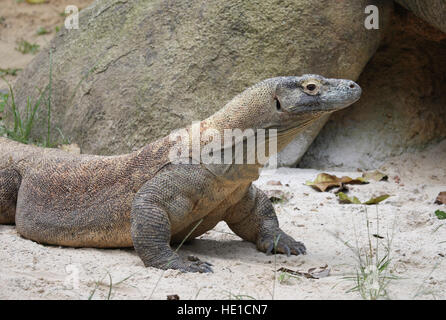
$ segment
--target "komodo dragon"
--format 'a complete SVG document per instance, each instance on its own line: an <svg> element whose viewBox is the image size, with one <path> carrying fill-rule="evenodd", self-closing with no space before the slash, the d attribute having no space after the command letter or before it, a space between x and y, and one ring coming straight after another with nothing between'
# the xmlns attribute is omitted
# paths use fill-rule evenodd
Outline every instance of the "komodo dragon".
<svg viewBox="0 0 446 320"><path fill-rule="evenodd" d="M73 155L54 149L46 149L20 144L0 137L0 224L15 224L19 235L40 243L76 247L134 247L145 266L178 269L185 272L212 272L210 264L202 261L185 261L169 245L183 241L188 235L191 240L211 229L222 220L240 237L255 244L260 251L271 253L274 245L275 252L298 255L306 253L305 246L281 230L272 204L266 195L252 184L259 176L259 170L263 165L257 158L254 164L208 164L201 162L181 163L173 162L169 151L179 142L167 136L149 144L139 150L129 154L114 156ZM354 81L339 79L328 79L318 75L305 75L300 77L278 77L265 80L247 89L225 105L222 109L199 124L199 130L213 129L222 132L226 129L277 129L277 151L281 150L298 134L312 122L324 115L346 107L358 100L362 90ZM183 143L191 143L191 125L185 129L190 139ZM265 144L270 142L272 135L268 135ZM246 147L247 138L240 142ZM235 145L231 138L230 146Z"/></svg>

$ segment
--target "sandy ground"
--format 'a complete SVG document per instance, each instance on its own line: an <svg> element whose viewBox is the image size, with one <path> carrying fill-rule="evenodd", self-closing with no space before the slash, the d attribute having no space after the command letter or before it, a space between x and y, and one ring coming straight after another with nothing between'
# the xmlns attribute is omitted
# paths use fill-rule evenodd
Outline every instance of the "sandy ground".
<svg viewBox="0 0 446 320"><path fill-rule="evenodd" d="M357 264L354 253L341 241L346 241L364 252L367 247L366 216L371 223L371 231L385 238L379 239L372 237L374 247L377 240L382 255L388 238L392 238L389 274L398 278L390 282L387 292L390 299L445 299L446 289L446 222L438 219L434 214L435 210L446 208L433 203L438 193L446 190L446 141L420 154L406 154L391 161L381 168L389 175L389 181L351 186L348 193L362 200L385 193L392 195L378 206L367 206L367 215L362 205L340 204L332 192L318 192L304 185L304 181L314 179L319 171L300 169L265 170L256 185L265 190L281 190L289 199L274 205L282 228L292 236L305 242L309 253L304 256L268 256L256 250L254 245L243 241L232 233L223 222L214 229L180 250L182 257L193 255L214 265L212 274L185 274L172 270L164 271L145 267L133 250L78 249L44 246L20 237L13 226L0 226L0 299L87 299L92 295L93 299L106 299L109 295L110 276L113 282L110 299L166 299L166 295L177 294L183 299L249 298L266 299L361 299L357 292L347 292L355 283L344 279L355 271ZM328 264L330 275L319 279L308 279L301 276L280 281L280 272L274 271L282 267L302 271ZM329 172L339 175L360 176L359 172ZM282 186L269 185L269 181L280 181ZM400 180L398 184L394 179L397 175ZM379 229L376 233L378 215Z"/></svg>
<svg viewBox="0 0 446 320"><path fill-rule="evenodd" d="M16 0L1 0L0 5L0 69L14 68L23 69L32 59L35 56L31 53L23 54L16 50L18 41L25 40L32 44L37 44L42 48L55 36L55 26L62 27L65 18L60 14L64 12L66 5L76 5L81 10L94 1L90 0L50 0L46 3L42 4L32 5L24 1L20 2ZM42 27L51 32L44 35L38 35L37 30ZM16 77L12 76L6 76L7 80L14 83ZM0 88L6 88L5 83L0 83Z"/></svg>

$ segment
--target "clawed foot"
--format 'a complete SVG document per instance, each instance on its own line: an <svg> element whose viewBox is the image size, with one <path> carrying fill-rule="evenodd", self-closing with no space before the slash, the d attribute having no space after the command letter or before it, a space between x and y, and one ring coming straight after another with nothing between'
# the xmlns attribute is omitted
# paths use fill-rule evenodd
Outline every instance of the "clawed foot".
<svg viewBox="0 0 446 320"><path fill-rule="evenodd" d="M306 254L306 249L303 243L295 240L282 231L281 231L275 235L269 235L261 237L260 238L257 243L257 246L260 251L264 252L268 255L272 253L281 253L290 256L291 254L295 255Z"/></svg>
<svg viewBox="0 0 446 320"><path fill-rule="evenodd" d="M182 268L178 269L181 270L183 272L190 272L209 273L213 273L212 267L211 269L212 264L205 262L201 261L197 261L195 262L189 263L185 263L186 266Z"/></svg>
<svg viewBox="0 0 446 320"><path fill-rule="evenodd" d="M186 272L192 272L209 273L213 273L212 266L212 264L207 262L201 261L198 257L194 256L188 256L188 261L193 262L189 264L189 270L186 270Z"/></svg>
<svg viewBox="0 0 446 320"><path fill-rule="evenodd" d="M180 257L176 257L175 260L171 261L171 262L166 264L163 269L174 269L179 270L183 272L188 272L209 273L213 273L212 266L210 263L202 261L197 257L193 256L189 256L187 261L182 260Z"/></svg>

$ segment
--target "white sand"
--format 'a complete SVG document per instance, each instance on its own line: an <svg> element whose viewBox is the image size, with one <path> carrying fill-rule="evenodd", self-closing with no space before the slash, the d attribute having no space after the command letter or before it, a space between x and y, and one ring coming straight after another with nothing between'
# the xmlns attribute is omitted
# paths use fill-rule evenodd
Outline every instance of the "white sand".
<svg viewBox="0 0 446 320"><path fill-rule="evenodd" d="M307 180L314 179L319 171L296 169L266 170L256 184L263 189L279 189L291 194L291 200L275 205L282 228L295 238L305 242L309 253L304 256L277 256L277 260L256 250L254 245L243 241L232 233L225 224L221 223L214 229L180 250L181 256L195 255L214 265L214 274L185 274L171 270L165 272L152 268L145 268L133 250L74 249L45 246L19 237L13 226L0 226L0 299L88 299L98 280L104 280L93 295L93 299L106 299L109 289L108 271L114 284L130 276L130 278L112 288L111 299L165 299L168 294L178 294L181 299L206 299L229 298L230 294L251 296L259 299L301 299L360 299L358 292L346 293L353 285L352 281L343 280L344 276L351 274L357 264L353 253L332 234L354 245L359 239L359 247L365 250L367 237L364 207L360 205L339 204L334 194L330 192L320 193L302 184ZM433 211L439 209L446 210L445 206L433 204L438 192L446 190L446 140L440 145L421 154L407 154L391 161L384 167L390 175L389 181L352 186L349 193L364 201L371 197L386 193L393 195L379 206L379 235L393 234L392 259L389 270L400 279L392 281L388 287L388 297L392 299L421 299L446 299L446 264L442 256L446 255L446 226L440 227L445 221L438 220ZM274 282L274 270L283 267L303 271L326 264L330 267L330 276L320 279L292 278L282 283ZM373 233L376 227L376 206L368 206L368 213ZM359 172L328 172L338 175L360 176ZM73 287L73 282L70 274L78 274L78 287ZM266 185L270 180L281 181L283 186ZM395 174L401 178L400 184L394 183ZM386 240L380 239L381 251Z"/></svg>

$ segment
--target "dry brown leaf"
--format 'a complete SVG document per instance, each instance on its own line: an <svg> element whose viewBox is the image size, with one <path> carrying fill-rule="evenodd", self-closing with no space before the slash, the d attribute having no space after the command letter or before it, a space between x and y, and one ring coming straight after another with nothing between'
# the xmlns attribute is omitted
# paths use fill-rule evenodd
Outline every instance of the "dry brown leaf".
<svg viewBox="0 0 446 320"><path fill-rule="evenodd" d="M345 193L341 192L340 191L337 195L340 203L347 204L361 204L368 205L377 204L387 199L390 195L385 194L369 199L368 201L362 202L355 196L351 197L347 196Z"/></svg>
<svg viewBox="0 0 446 320"><path fill-rule="evenodd" d="M377 204L385 200L391 196L387 194L384 194L379 196L378 197L372 198L367 201L362 204L364 204L368 205Z"/></svg>
<svg viewBox="0 0 446 320"><path fill-rule="evenodd" d="M330 274L330 270L326 264L325 266L319 267L310 268L307 272L303 271L292 270L287 268L281 267L283 268L278 269L279 272L284 272L292 275L303 276L310 279L319 279L325 277L326 277Z"/></svg>
<svg viewBox="0 0 446 320"><path fill-rule="evenodd" d="M366 172L365 171L362 175L362 177L368 180L383 181L381 180L387 181L389 176L377 170L374 171Z"/></svg>
<svg viewBox="0 0 446 320"><path fill-rule="evenodd" d="M271 180L267 182L267 185L280 186L282 186L282 183L279 181Z"/></svg>
<svg viewBox="0 0 446 320"><path fill-rule="evenodd" d="M308 274L309 272L313 277L313 278L317 279L329 276L330 270L328 267L328 265L324 265L326 266L316 268L312 268L312 271L308 270Z"/></svg>
<svg viewBox="0 0 446 320"><path fill-rule="evenodd" d="M435 201L435 204L446 204L446 191L442 191L444 192L440 192L437 197Z"/></svg>
<svg viewBox="0 0 446 320"><path fill-rule="evenodd" d="M307 181L305 184L312 187L319 191L323 192L333 187L341 187L345 184L364 184L369 182L365 178L359 177L354 179L347 176L344 176L340 178L336 176L325 173L319 173L314 181Z"/></svg>

